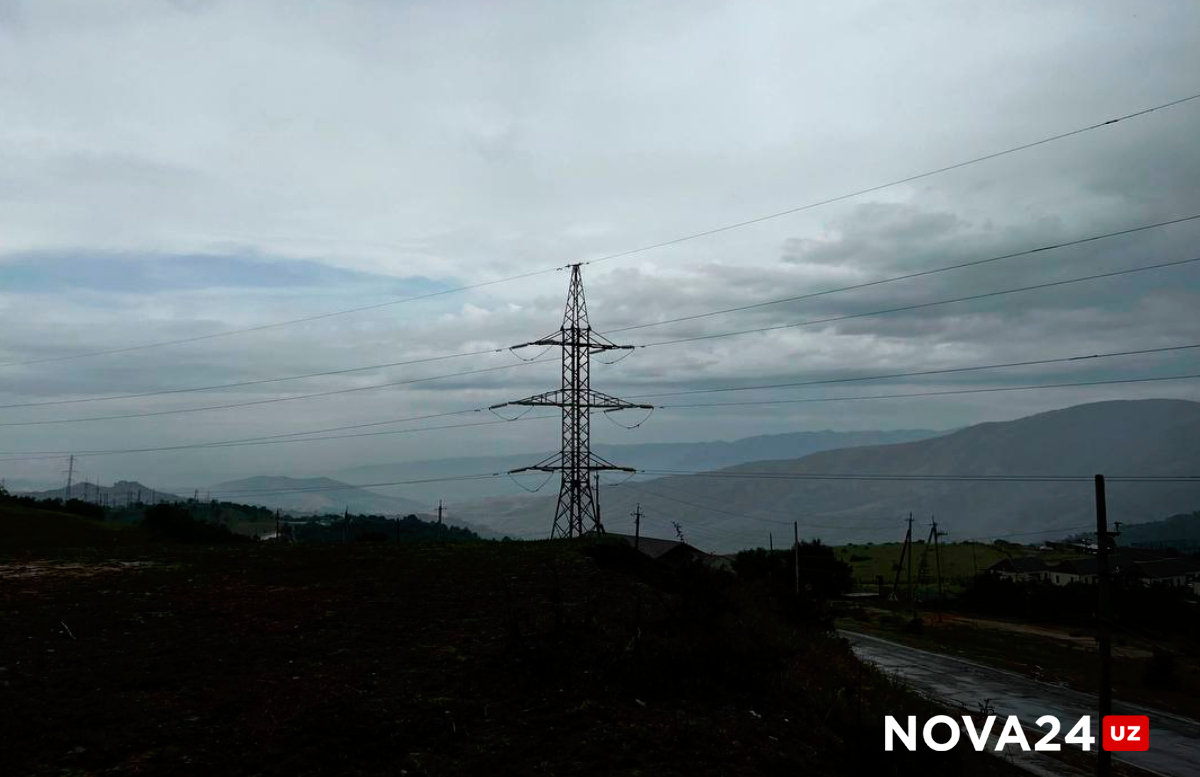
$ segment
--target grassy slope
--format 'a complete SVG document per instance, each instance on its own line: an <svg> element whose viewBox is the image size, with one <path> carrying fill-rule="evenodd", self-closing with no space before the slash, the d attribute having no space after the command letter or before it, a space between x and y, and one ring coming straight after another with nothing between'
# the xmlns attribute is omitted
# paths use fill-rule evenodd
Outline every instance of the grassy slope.
<svg viewBox="0 0 1200 777"><path fill-rule="evenodd" d="M882 755L882 714L930 713L888 680L860 667L839 640L792 632L749 591L726 586L714 597L620 558L598 560L565 543L480 543L456 545L241 546L218 549L145 546L122 555L160 564L80 577L0 578L0 705L21 711L0 728L0 749L15 774L50 774L507 775L1012 774L1002 762L968 752ZM76 561L117 556L105 549L64 554Z"/></svg>
<svg viewBox="0 0 1200 777"><path fill-rule="evenodd" d="M141 541L141 534L128 525L94 520L68 514L9 504L0 504L0 554L13 554L36 549L85 546L100 547L127 546Z"/></svg>
<svg viewBox="0 0 1200 777"><path fill-rule="evenodd" d="M1035 552L1031 549L1011 550L1006 552L989 543L958 543L942 542L938 550L940 557L944 585L960 585L971 579L977 571L981 572L994 563L1009 556L1036 555L1048 564L1080 555L1066 551ZM856 586L863 590L876 590L876 575L883 575L886 590L890 590L895 580L895 566L900 560L902 543L897 543L849 544L836 547L838 558L852 565ZM932 591L936 588L936 567L933 547L914 543L913 580L916 585L921 558L925 556L928 569L928 577L922 586ZM907 561L901 580L902 587L907 581Z"/></svg>

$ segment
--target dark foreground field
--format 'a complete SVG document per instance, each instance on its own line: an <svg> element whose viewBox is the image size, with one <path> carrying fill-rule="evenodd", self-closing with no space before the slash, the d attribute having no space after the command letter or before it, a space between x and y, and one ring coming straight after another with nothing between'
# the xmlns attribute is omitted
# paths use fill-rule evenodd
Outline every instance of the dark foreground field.
<svg viewBox="0 0 1200 777"><path fill-rule="evenodd" d="M613 545L546 543L392 544L197 547L118 543L102 549L11 553L0 562L0 749L4 775L178 774L183 775L706 775L1009 774L1008 767L993 758L962 752L883 755L882 715L928 711L887 681L860 667L842 642L798 626L761 591L717 573L666 574Z"/></svg>

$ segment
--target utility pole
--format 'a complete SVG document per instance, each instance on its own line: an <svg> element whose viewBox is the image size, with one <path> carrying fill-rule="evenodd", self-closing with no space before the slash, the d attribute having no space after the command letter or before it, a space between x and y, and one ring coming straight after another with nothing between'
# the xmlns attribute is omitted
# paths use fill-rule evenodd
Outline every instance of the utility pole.
<svg viewBox="0 0 1200 777"><path fill-rule="evenodd" d="M1108 531L1105 484L1104 476L1097 474L1095 478L1095 496L1097 527L1097 548L1099 605L1097 631L1100 671L1098 721L1102 729L1104 718L1112 713L1111 661L1110 608L1110 591L1109 552L1114 543L1115 534ZM1111 753L1102 748L1097 752L1096 777L1108 777L1111 773Z"/></svg>
<svg viewBox="0 0 1200 777"><path fill-rule="evenodd" d="M773 553L773 533L769 531L769 552Z"/></svg>
<svg viewBox="0 0 1200 777"><path fill-rule="evenodd" d="M347 543L347 531L349 520L348 506L345 507L343 520L342 525L342 539L343 543Z"/></svg>
<svg viewBox="0 0 1200 777"><path fill-rule="evenodd" d="M441 540L443 531L443 502L440 498L439 501L437 516L437 527L436 531L438 539Z"/></svg>
<svg viewBox="0 0 1200 777"><path fill-rule="evenodd" d="M794 542L793 546L794 564L795 594L798 598L800 595L800 577L799 554L798 521L794 521L793 527L794 529Z"/></svg>
<svg viewBox="0 0 1200 777"><path fill-rule="evenodd" d="M280 511L277 507L275 514L275 538L277 542L281 540L280 525Z"/></svg>
<svg viewBox="0 0 1200 777"><path fill-rule="evenodd" d="M900 580L900 576L904 568L906 556L909 556L909 577L911 582L911 552L912 518L911 512L908 521L908 527L902 547L901 555L897 566L892 595L893 600L898 599L898 589ZM910 587L910 597L911 595L911 585Z"/></svg>
<svg viewBox="0 0 1200 777"><path fill-rule="evenodd" d="M937 580L938 601L937 610L937 616L940 623L941 619L941 614L940 610L943 597L943 591L941 570L940 563L940 548L938 538L945 535L945 532L940 532L937 527L938 525L934 516L931 516L930 532L926 547L926 554L931 544L933 547ZM924 561L925 555L923 552L922 561L922 565L924 569Z"/></svg>
<svg viewBox="0 0 1200 777"><path fill-rule="evenodd" d="M912 551L911 546L912 526L913 520L911 511L908 520L908 532L906 541L909 545L908 574L908 593L910 609L915 621L916 609L915 598L913 594L912 575Z"/></svg>
<svg viewBox="0 0 1200 777"><path fill-rule="evenodd" d="M561 483L551 537L571 537L604 530L591 478L593 472L607 470L636 472L631 468L614 465L592 452L590 446L590 418L593 410L608 412L633 408L652 409L650 405L635 404L590 389L590 355L610 350L632 350L634 346L618 346L591 329L588 317L581 274L581 263L571 265L571 278L562 324L559 330L539 340L514 346L510 350L532 346L556 346L562 349L561 388L516 401L493 405L492 410L511 405L534 407L560 407L562 412L562 442L560 451L536 464L511 470L513 474L532 470L561 473Z"/></svg>
<svg viewBox="0 0 1200 777"><path fill-rule="evenodd" d="M632 515L635 519L635 550L639 549L640 545L640 526L642 515L639 502L637 504L635 511Z"/></svg>
<svg viewBox="0 0 1200 777"><path fill-rule="evenodd" d="M931 517L933 533L933 537L935 561L938 584L938 590L939 602L943 597L943 593L942 574L940 564L940 550L939 537L946 535L946 532L938 531L936 519Z"/></svg>
<svg viewBox="0 0 1200 777"><path fill-rule="evenodd" d="M72 484L74 465L74 455L69 456L69 465L67 473L67 480L64 498L64 502L70 499Z"/></svg>

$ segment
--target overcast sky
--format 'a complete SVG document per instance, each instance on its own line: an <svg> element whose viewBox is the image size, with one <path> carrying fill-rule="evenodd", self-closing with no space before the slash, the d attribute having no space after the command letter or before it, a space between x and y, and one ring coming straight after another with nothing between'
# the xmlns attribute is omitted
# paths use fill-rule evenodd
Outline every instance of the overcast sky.
<svg viewBox="0 0 1200 777"><path fill-rule="evenodd" d="M12 364L203 335L369 305L601 257L817 201L1053 135L1200 92L1200 6L1194 2L816 3L725 2L585 3L0 0L0 363L0 405L55 401L254 380L502 347L548 334L559 326L567 278L562 272L296 325L115 355ZM1200 99L1054 143L748 227L585 267L592 324L603 331L919 271L1200 213ZM901 372L1200 343L1200 264L999 297L787 330L637 350L620 364L595 366L593 387L620 395ZM107 416L260 400L498 367L499 371L319 398L147 418L0 427L3 454L161 446L281 434L476 407L556 387L556 363L524 364L504 353L281 383L141 399L0 409L0 424ZM661 411L634 432L596 420L595 437L606 442L695 441L810 429L949 428L1108 398L1200 398L1200 380L925 398ZM868 289L612 335L634 344L865 312L1200 256L1200 220L1094 243ZM80 457L82 475L177 487L254 474L312 475L392 460L554 449L559 436L554 420L302 444ZM665 404L865 395L1200 373L1197 350L1172 354L848 385L658 399ZM64 460L0 463L9 480L59 482ZM477 415L424 422L431 425L496 419Z"/></svg>

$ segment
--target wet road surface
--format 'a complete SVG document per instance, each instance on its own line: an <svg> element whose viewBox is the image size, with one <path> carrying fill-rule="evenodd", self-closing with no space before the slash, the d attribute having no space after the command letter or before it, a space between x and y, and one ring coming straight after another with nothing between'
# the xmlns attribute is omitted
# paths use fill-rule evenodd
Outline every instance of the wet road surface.
<svg viewBox="0 0 1200 777"><path fill-rule="evenodd" d="M998 718L995 731L1001 730L1004 716L1017 715L1028 731L1036 730L1034 722L1044 714L1057 716L1063 728L1056 739L1064 748L1079 746L1062 744L1062 739L1084 714L1091 717L1090 734L1098 739L1093 749L1098 748L1101 734L1096 718L1097 698L1093 695L1039 682L1018 674L977 664L960 658L938 654L855 632L841 631L859 657L902 679L915 689L952 707L975 713L987 699ZM1144 752L1113 753L1114 758L1169 777L1197 777L1200 773L1200 722L1115 699L1112 714L1148 715L1150 722L1149 750ZM1030 737L1030 747L1042 736ZM945 727L939 727L940 735L945 736Z"/></svg>

